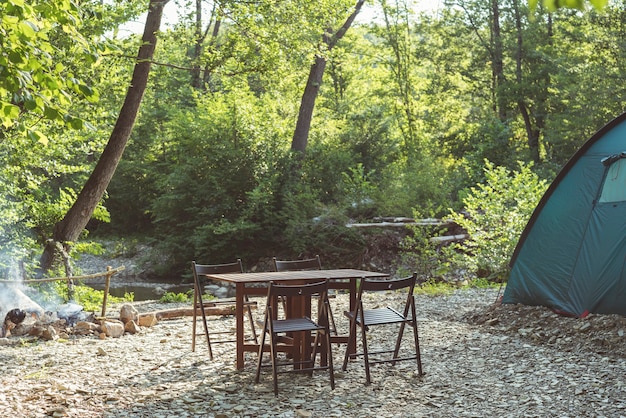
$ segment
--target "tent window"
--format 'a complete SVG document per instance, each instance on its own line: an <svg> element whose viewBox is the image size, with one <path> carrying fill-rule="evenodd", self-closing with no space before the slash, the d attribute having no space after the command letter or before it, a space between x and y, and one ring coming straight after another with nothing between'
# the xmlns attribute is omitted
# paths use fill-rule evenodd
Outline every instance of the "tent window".
<svg viewBox="0 0 626 418"><path fill-rule="evenodd" d="M599 202L617 202L626 201L626 158L620 158L609 166L602 190L602 193Z"/></svg>

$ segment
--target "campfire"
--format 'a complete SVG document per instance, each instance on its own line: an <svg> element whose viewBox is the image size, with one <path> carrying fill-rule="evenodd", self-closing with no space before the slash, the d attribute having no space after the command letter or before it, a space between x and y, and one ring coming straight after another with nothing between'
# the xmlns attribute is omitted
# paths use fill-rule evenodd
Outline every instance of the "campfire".
<svg viewBox="0 0 626 418"><path fill-rule="evenodd" d="M25 293L19 285L13 284L0 284L0 317L3 321L0 330L0 337L32 335L49 339L53 339L61 333L72 334L72 329L79 321L95 320L94 315L84 312L83 307L75 303L67 303L56 306L52 309L45 309Z"/></svg>

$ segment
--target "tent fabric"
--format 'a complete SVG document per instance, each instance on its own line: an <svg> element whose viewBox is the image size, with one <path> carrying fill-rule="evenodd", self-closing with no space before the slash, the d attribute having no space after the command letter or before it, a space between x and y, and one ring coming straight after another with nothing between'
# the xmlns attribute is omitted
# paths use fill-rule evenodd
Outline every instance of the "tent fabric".
<svg viewBox="0 0 626 418"><path fill-rule="evenodd" d="M575 316L584 316L587 312L626 315L626 162L622 155L626 150L626 112L605 126L583 145L561 170L540 201L519 240L510 263L511 271L503 297L503 303L520 303L530 305L543 305L563 313Z"/></svg>

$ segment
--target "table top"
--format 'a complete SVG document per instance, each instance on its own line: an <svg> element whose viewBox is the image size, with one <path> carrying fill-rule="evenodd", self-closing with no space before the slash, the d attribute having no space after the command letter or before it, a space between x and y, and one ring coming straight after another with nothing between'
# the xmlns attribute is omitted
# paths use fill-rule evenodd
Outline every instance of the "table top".
<svg viewBox="0 0 626 418"><path fill-rule="evenodd" d="M385 273L354 269L331 269L327 270L316 270L294 271L272 272L236 273L210 274L205 276L210 279L234 283L266 283L272 281L280 282L304 280L344 279L388 277L390 275Z"/></svg>

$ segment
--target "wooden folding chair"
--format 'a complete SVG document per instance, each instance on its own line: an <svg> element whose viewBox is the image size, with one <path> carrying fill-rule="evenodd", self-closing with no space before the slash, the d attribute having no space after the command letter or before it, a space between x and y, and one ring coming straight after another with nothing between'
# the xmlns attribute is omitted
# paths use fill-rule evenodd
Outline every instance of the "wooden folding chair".
<svg viewBox="0 0 626 418"><path fill-rule="evenodd" d="M352 312L344 312L350 321L350 341L356 341L357 326L361 331L362 352L356 352L357 348L349 343L345 353L342 370L346 371L349 358L362 356L364 361L367 384L371 384L370 365L380 363L392 363L394 366L396 361L416 360L419 375L423 375L416 316L415 301L413 292L416 282L417 276L414 272L412 276L405 278L388 280L372 279L361 279L360 286L357 296L356 310ZM367 333L373 326L400 324L394 350L386 349L373 352L368 352ZM365 309L363 297L367 292L396 291L404 290L407 295L402 312L390 307ZM404 331L406 324L413 329L415 351L411 356L399 357L400 348ZM383 354L386 358L389 353L394 354L389 358L370 360L370 356Z"/></svg>
<svg viewBox="0 0 626 418"><path fill-rule="evenodd" d="M299 285L281 285L270 282L268 292L261 343L259 347L257 368L255 382L259 382L265 345L266 334L269 336L269 347L273 377L274 393L278 396L278 389L277 374L292 372L306 372L311 374L316 370L328 370L332 390L335 386L328 315L329 305L327 296L328 286L328 280L318 283ZM305 298L310 298L315 295L322 301L318 315L318 321L313 321L309 316L291 317L279 320L276 310L278 298L288 299L296 297ZM291 360L278 361L277 356L279 342L291 341L293 333L315 333L311 354L309 358L305 358L292 352ZM320 358L320 364L316 367L316 359L318 351L322 352L327 361L324 363ZM293 347L294 351L300 347Z"/></svg>
<svg viewBox="0 0 626 418"><path fill-rule="evenodd" d="M314 258L291 260L279 260L275 257L273 257L273 261L274 271L280 272L283 271L293 271L316 270L322 270L321 260L318 254ZM332 309L329 309L330 329L333 334L337 336L337 332L334 317Z"/></svg>
<svg viewBox="0 0 626 418"><path fill-rule="evenodd" d="M200 276L210 274L233 273L243 273L243 268L241 260L237 258L237 261L232 263L207 265L203 264L197 264L192 260L192 269L194 280L194 291L192 337L192 351L195 351L197 311L200 310L208 347L210 359L213 361L212 344L208 329L205 307L212 306L227 304L234 304L234 300L230 299L226 300L222 299L216 301L204 302L202 297L203 291L200 281ZM244 303L244 307L247 311L249 322L251 327L252 337L256 344L258 340L252 314L252 307L256 302L250 302L246 296ZM232 342L236 340L229 339L229 340L214 341L213 344ZM213 334L225 334L231 332L225 331L221 331Z"/></svg>

